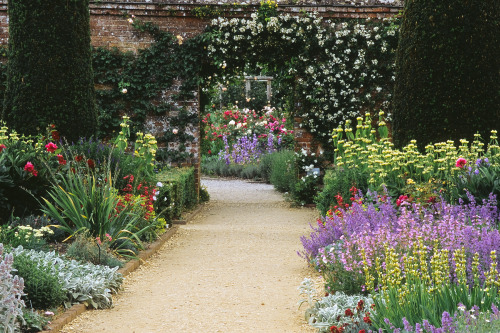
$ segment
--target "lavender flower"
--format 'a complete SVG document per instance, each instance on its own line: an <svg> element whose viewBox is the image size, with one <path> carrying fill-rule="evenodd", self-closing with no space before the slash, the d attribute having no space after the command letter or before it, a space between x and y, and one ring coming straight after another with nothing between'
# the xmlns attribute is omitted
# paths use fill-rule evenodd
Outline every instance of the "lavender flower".
<svg viewBox="0 0 500 333"><path fill-rule="evenodd" d="M464 247L467 254L467 267L469 283L472 283L472 254L479 253L479 279L484 282L484 272L488 270L491 264L490 253L494 250L500 253L500 232L497 227L499 216L495 197L491 195L488 201L484 200L482 205L477 205L473 197L469 204L453 205L443 202L427 207L416 204L403 205L399 208L392 205L390 199L385 200L379 199L375 192L370 194L364 199L361 194L357 195L351 207L337 215L326 216L319 220L317 227L312 227L313 231L310 236L301 238L304 250L300 255L316 264L318 269L340 263L348 271L362 271L361 249L365 250L368 266L373 266L375 258L384 258L384 245L404 251L413 247L421 240L429 251L433 251L436 241L439 249L448 249L450 253L450 267L454 267L451 255L454 251ZM451 278L455 279L453 273Z"/></svg>

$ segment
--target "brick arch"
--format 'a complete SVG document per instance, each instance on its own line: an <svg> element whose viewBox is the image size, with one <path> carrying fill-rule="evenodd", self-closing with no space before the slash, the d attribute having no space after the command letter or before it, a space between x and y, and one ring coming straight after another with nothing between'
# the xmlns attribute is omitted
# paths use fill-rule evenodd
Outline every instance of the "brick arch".
<svg viewBox="0 0 500 333"><path fill-rule="evenodd" d="M260 1L251 0L237 4L229 0L218 1L212 0L175 0L171 1L159 0L102 0L90 2L91 24L91 43L95 47L111 48L115 47L122 51L138 52L137 50L149 47L153 42L149 34L139 32L131 26L126 16L134 16L142 20L154 23L162 30L187 38L193 37L203 32L215 14L219 16L241 18L248 17L260 8ZM381 19L398 13L402 8L402 0L302 0L294 4L292 0L284 1L278 1L278 12L296 15L302 12L314 12L324 18L368 18ZM201 151L200 150L200 128L199 124L192 130L195 137L193 144L188 147L195 157L186 163L195 166L196 172L197 191L199 192ZM8 42L8 25L7 0L0 0L0 45L6 46ZM304 129L299 127L300 117L294 120L295 134L299 148L312 149L313 136ZM162 133L167 123L168 116L150 116L147 120L145 126L148 131L155 134ZM173 101L177 106L190 109L200 114L199 92L195 91L193 100ZM167 89L161 97L167 100L180 87L181 82L177 81L174 86ZM201 17L204 12L205 17Z"/></svg>

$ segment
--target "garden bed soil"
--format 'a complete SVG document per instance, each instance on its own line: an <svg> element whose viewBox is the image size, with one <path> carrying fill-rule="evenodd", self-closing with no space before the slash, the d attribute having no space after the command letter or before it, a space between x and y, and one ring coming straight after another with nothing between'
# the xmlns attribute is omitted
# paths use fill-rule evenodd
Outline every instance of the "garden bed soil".
<svg viewBox="0 0 500 333"><path fill-rule="evenodd" d="M269 185L235 180L205 179L201 182L207 186L211 199L194 218L185 225L180 225L177 232L146 263L126 277L123 291L116 295L114 308L106 310L86 311L62 329L63 333L108 332L246 332L316 332L304 322L304 308L298 309L299 294L298 287L303 278L315 274L296 253L301 249L300 236L309 232L309 223L314 221L317 214L315 210L304 208L293 208Z"/></svg>

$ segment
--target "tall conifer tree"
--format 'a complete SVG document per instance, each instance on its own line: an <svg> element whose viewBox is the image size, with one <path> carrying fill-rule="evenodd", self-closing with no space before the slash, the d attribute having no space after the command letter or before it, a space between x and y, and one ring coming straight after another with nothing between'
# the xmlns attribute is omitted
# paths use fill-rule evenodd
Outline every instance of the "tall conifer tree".
<svg viewBox="0 0 500 333"><path fill-rule="evenodd" d="M415 138L421 150L426 144L449 140L457 141L461 138L472 139L476 132L487 138L490 130L495 129L500 130L500 0L406 0L401 29L396 64L396 81L394 95L393 136L396 146L400 147Z"/></svg>
<svg viewBox="0 0 500 333"><path fill-rule="evenodd" d="M24 134L40 134L48 124L55 124L60 133L70 141L74 141L81 137L95 135L97 127L97 122L94 92L90 38L89 0L8 0L9 22L9 54L6 93L4 103L3 118L9 126Z"/></svg>

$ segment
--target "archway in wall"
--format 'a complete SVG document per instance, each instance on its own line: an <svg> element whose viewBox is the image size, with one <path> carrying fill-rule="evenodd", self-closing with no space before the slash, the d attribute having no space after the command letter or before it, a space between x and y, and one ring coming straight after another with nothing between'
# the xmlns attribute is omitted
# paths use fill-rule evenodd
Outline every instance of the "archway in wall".
<svg viewBox="0 0 500 333"><path fill-rule="evenodd" d="M384 20L368 22L364 20L327 20L316 14L280 15L272 3L266 3L249 18L216 18L206 31L212 36L206 48L214 69L206 78L202 91L210 93L210 88L213 83L230 85L232 78L250 74L272 76L278 87L273 95L275 102L293 122L298 150L305 154L326 152L324 159L328 160L333 152L331 135L333 130L349 121L354 121L367 112L378 113L379 109L389 110L388 100L392 91L393 71L393 55L397 42L397 21ZM238 119L229 118L223 129L218 123L213 132L202 133L214 140L222 135L231 135L245 127ZM217 104L202 99L200 112L213 113ZM228 116L235 116L232 109ZM318 145L313 146L313 138ZM201 151L207 153L207 147ZM210 105L207 111L203 108Z"/></svg>

